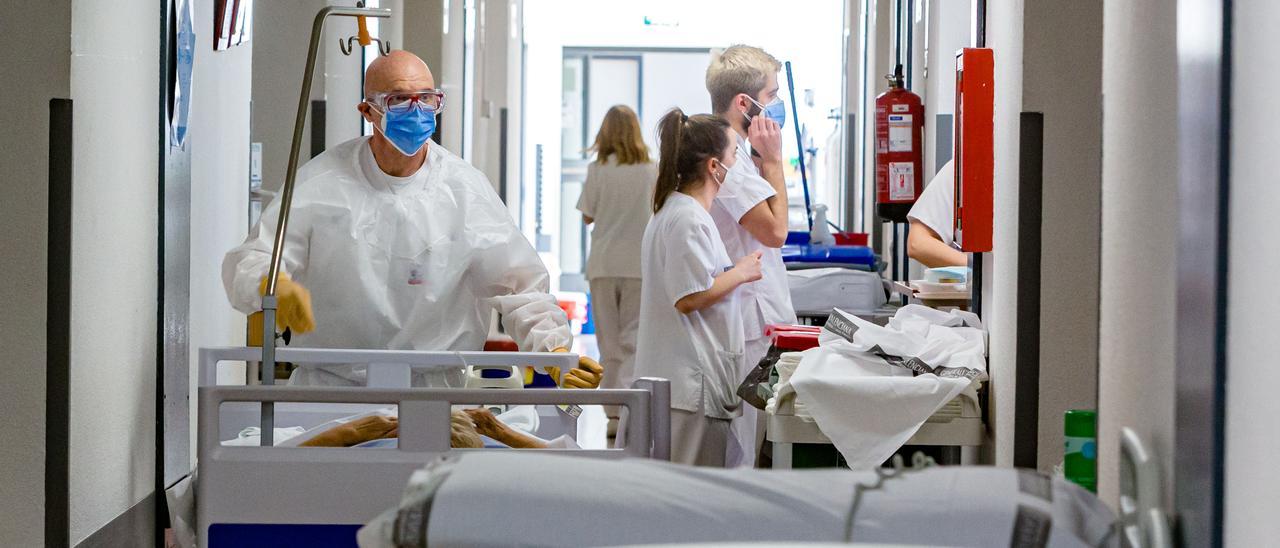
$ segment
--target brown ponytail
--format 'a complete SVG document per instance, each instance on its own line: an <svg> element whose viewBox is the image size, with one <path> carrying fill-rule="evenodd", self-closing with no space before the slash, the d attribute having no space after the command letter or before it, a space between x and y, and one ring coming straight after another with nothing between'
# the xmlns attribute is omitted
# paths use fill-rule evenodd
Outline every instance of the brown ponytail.
<svg viewBox="0 0 1280 548"><path fill-rule="evenodd" d="M678 108L674 108L661 118L658 126L660 157L657 182L654 193L654 212L660 210L671 193L681 189L692 190L703 182L700 166L709 158L717 158L729 144L726 132L729 126L722 118L705 114L687 116Z"/></svg>

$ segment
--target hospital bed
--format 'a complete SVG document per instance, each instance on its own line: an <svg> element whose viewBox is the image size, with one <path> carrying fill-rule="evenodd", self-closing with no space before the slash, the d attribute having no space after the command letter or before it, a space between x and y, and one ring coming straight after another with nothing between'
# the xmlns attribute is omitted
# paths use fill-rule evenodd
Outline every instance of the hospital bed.
<svg viewBox="0 0 1280 548"><path fill-rule="evenodd" d="M363 548L388 548L392 546L603 546L626 545L681 546L962 546L1167 548L1173 546L1168 517L1161 511L1163 480L1158 460L1135 431L1122 428L1119 516L1084 488L1036 471L982 466L934 467L921 457L909 468L896 456L890 468L861 471L833 470L798 471L701 468L649 460L575 462L548 453L470 453L437 459L415 472L397 505L379 515L357 534ZM550 471L529 479L519 473L523 467Z"/></svg>
<svg viewBox="0 0 1280 548"><path fill-rule="evenodd" d="M257 359L258 348L213 348L200 350L199 414L197 448L199 470L195 480L195 530L200 546L306 545L313 546L352 546L358 527L398 501L401 490L414 470L438 456L479 450L449 448L449 416L453 405L533 405L559 412L564 406L619 405L628 410L628 426L621 448L568 450L542 449L520 451L602 458L641 457L669 459L669 383L661 379L639 379L633 389L615 390L408 388L409 369L458 367L463 359L470 365L503 367L522 365L572 367L578 357L565 354L521 353L366 351L318 349L279 349L279 361L313 364L368 364L369 387L225 386L216 385L218 364ZM310 426L363 409L387 408L398 407L399 436L396 448L307 448L268 446L230 446L222 443L243 427L261 424L256 409L269 408L280 426Z"/></svg>
<svg viewBox="0 0 1280 548"><path fill-rule="evenodd" d="M409 546L610 546L714 542L736 545L752 542L834 542L934 546L1044 548L1117 547L1116 515L1093 494L1076 485L1030 470L989 467L905 467L860 471L830 469L798 471L704 468L647 460L601 461L542 454L490 452L438 459L414 474L399 504L391 507L358 533L362 548L387 548ZM519 472L524 467L549 471L531 479Z"/></svg>

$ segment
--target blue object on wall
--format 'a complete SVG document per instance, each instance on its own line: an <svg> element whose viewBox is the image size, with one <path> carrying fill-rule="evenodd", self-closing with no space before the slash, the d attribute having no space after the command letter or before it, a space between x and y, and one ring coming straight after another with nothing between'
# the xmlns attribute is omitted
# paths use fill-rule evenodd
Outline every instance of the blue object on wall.
<svg viewBox="0 0 1280 548"><path fill-rule="evenodd" d="M595 334L595 327L593 313L592 295L587 292L586 314L586 318L581 330L581 334L585 335L588 334Z"/></svg>
<svg viewBox="0 0 1280 548"><path fill-rule="evenodd" d="M175 46L176 74L172 113L170 123L171 127L170 146L181 149L185 142L188 124L195 43L195 35L192 22L192 0L179 0L176 9L177 22Z"/></svg>

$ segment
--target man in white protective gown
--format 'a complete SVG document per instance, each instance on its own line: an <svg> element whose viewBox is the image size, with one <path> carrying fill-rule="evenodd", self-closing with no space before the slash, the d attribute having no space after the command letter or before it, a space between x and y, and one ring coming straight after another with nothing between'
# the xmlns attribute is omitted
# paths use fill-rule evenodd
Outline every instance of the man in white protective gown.
<svg viewBox="0 0 1280 548"><path fill-rule="evenodd" d="M353 139L331 148L299 168L277 286L277 326L293 331L292 346L365 349L475 351L484 348L491 310L499 311L505 329L524 351L567 351L573 341L566 316L549 293L549 275L537 254L515 224L484 174L429 139L445 100L425 62L409 52L395 51L370 63L365 76L365 98L356 108L375 129L373 135ZM243 244L227 253L222 264L223 284L233 307L247 314L259 312L281 203L273 199ZM290 384L325 385L363 385L366 377L363 365L299 365ZM564 376L563 387L596 388L603 370L592 359L584 357ZM414 371L414 385L462 386L460 371Z"/></svg>

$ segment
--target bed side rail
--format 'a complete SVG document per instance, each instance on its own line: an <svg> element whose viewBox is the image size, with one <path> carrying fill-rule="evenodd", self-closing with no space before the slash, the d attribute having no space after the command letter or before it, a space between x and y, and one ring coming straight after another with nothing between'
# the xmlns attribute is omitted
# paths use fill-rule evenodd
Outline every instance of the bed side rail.
<svg viewBox="0 0 1280 548"><path fill-rule="evenodd" d="M308 348L278 348L275 353L276 361L312 364L363 364L369 367L370 386L380 384L377 378L401 377L407 387L410 368L441 368L467 366L518 366L557 367L566 372L578 364L578 355L573 353L531 352L414 351ZM255 362L261 359L261 347L207 347L199 349L199 386L213 386L217 384L218 365L222 362Z"/></svg>
<svg viewBox="0 0 1280 548"><path fill-rule="evenodd" d="M296 448L225 447L221 445L219 415L223 403L236 402L269 403L334 403L393 404L399 407L399 429L398 456L411 455L415 458L449 452L449 415L453 405L511 404L518 405L619 405L628 407L630 417L626 432L626 446L622 449L561 451L580 456L634 456L670 460L669 382L665 379L643 378L636 382L637 389L615 390L502 390L434 388L386 389L350 387L236 386L203 386L199 388L199 455L204 456L216 451L221 455L252 455L262 451L294 450ZM373 451L355 451L345 448L306 448L308 452L326 452L330 455L345 455L337 460L377 458Z"/></svg>

